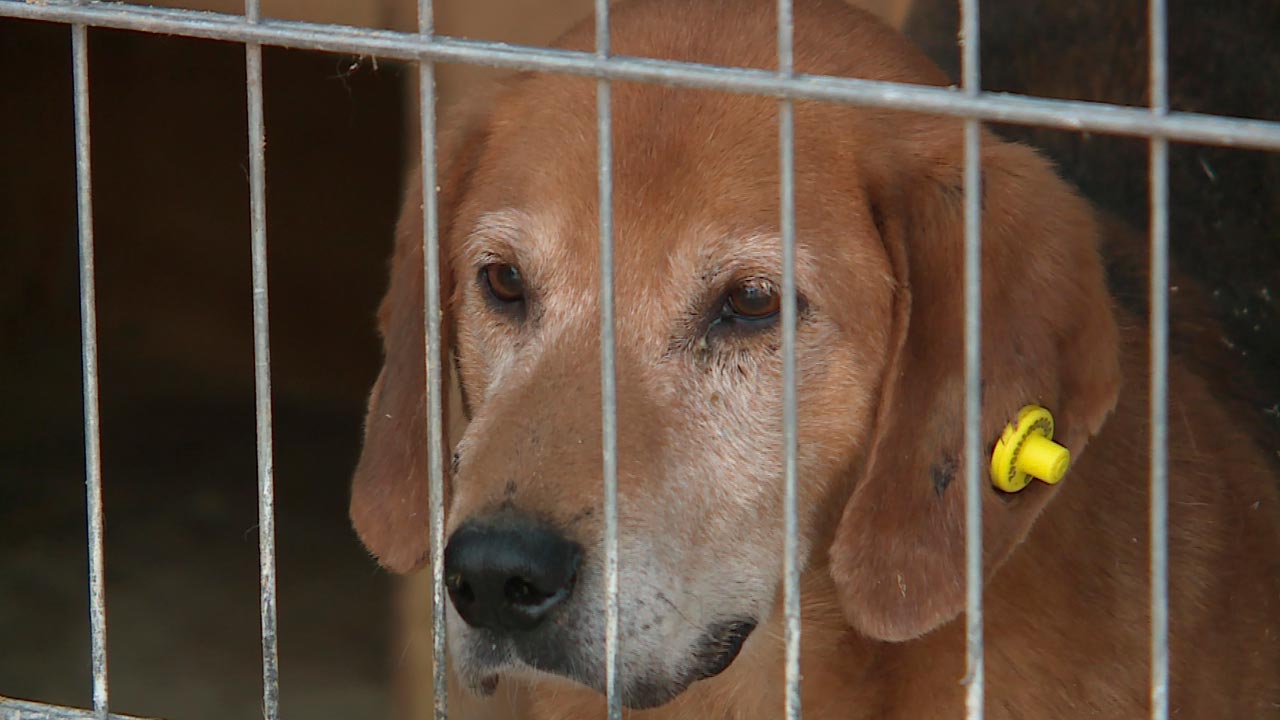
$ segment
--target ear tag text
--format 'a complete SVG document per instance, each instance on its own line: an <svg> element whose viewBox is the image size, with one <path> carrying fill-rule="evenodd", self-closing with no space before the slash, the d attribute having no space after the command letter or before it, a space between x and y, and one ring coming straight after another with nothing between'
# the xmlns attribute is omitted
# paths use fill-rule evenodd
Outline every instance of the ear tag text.
<svg viewBox="0 0 1280 720"><path fill-rule="evenodd" d="M1054 425L1053 417L1047 409L1034 405L1027 405L1020 409L1014 423L1007 426L996 443L991 457L990 476L994 485L1002 491L1012 493L1022 490L1035 478L1049 484L1055 484L1063 478L1070 466L1070 454L1067 448L1053 441Z"/></svg>

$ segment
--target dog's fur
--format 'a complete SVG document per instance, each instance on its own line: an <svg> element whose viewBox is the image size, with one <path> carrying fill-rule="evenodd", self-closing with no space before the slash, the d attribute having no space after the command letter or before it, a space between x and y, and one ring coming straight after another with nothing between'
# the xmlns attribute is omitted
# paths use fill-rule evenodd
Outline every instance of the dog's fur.
<svg viewBox="0 0 1280 720"><path fill-rule="evenodd" d="M796 103L799 444L803 702L807 718L927 718L959 717L964 693L962 242L962 124L958 119L807 103ZM615 83L613 95L622 691L636 718L776 718L782 704L782 363L779 328L713 333L707 320L734 279L779 276L777 103L763 98ZM994 718L1139 718L1149 714L1148 401L1146 330L1113 305L1098 256L1102 230L1091 209L1029 148L983 135L983 439L988 444L1026 402L1050 407L1075 463L1065 482L1006 496L983 483L987 712ZM506 83L488 108L453 124L442 145L439 204L444 322L470 415L446 488L447 532L472 516L505 506L546 519L586 549L577 589L545 640L570 658L553 675L531 670L530 650L496 644L449 612L452 669L466 686L485 688L491 675L527 690L528 718L588 718L602 711L603 613L595 83L590 79L528 74ZM1169 526L1172 706L1181 718L1280 717L1280 508L1272 465L1195 374L1175 359L1170 369ZM370 399L365 447L353 486L352 519L364 542L386 567L403 573L426 562L427 523L420 187L410 187L380 317L387 361ZM615 8L612 29L615 53L771 69L776 61L773 2L641 0ZM889 27L835 0L796 3L796 69L802 72L940 85L942 73ZM745 617L761 623L734 663L716 677L691 683L694 659L714 624ZM485 298L476 274L495 260L520 265L530 298L518 313L499 311ZM590 51L594 29L587 22L557 46Z"/></svg>

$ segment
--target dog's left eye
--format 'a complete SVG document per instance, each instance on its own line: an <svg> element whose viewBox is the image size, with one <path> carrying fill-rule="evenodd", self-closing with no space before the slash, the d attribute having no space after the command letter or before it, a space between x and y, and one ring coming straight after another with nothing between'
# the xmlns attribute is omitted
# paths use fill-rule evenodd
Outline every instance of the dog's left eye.
<svg viewBox="0 0 1280 720"><path fill-rule="evenodd" d="M740 282L729 291L721 312L722 317L753 322L762 322L770 320L777 316L781 306L781 297L773 283L764 278L752 278Z"/></svg>

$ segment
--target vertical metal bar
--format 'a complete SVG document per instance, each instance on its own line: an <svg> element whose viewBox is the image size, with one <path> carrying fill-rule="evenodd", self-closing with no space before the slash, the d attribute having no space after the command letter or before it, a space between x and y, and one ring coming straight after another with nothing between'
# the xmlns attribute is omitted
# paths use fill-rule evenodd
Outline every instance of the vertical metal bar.
<svg viewBox="0 0 1280 720"><path fill-rule="evenodd" d="M970 720L982 720L984 713L985 674L983 596L983 542L982 501L984 485L981 473L982 448L981 427L981 259L982 255L981 220L981 124L973 118L964 121L964 310L965 411L966 623L966 717ZM966 95L976 97L980 90L980 29L977 0L962 0L962 85Z"/></svg>
<svg viewBox="0 0 1280 720"><path fill-rule="evenodd" d="M621 720L621 689L619 685L619 606L617 450L617 415L614 319L614 267L611 82L603 78L597 81L598 188L599 208L602 424L603 499L605 522L604 535L606 589L605 669L608 720ZM596 57L605 60L610 56L609 0L595 0Z"/></svg>
<svg viewBox="0 0 1280 720"><path fill-rule="evenodd" d="M246 43L246 76L249 144L253 314L259 517L260 600L263 678L263 715L266 720L277 720L279 716L279 695L274 528L274 483L271 394L265 186L265 136L263 116L263 79L260 43ZM250 23L257 23L260 19L259 0L245 0L245 16Z"/></svg>
<svg viewBox="0 0 1280 720"><path fill-rule="evenodd" d="M1168 143L1166 138L1153 136L1150 141L1150 202L1151 248L1150 313L1151 377L1150 410L1151 435L1150 460L1151 467L1150 490L1151 713L1153 720L1167 720L1169 713L1168 687L1169 683L1168 618L1167 496L1168 290ZM1168 112L1167 69L1166 5L1164 0L1149 0L1149 74L1151 113L1159 118Z"/></svg>
<svg viewBox="0 0 1280 720"><path fill-rule="evenodd" d="M98 716L104 719L108 713L108 693L103 535L102 483L100 452L100 424L98 388L95 273L91 177L87 30L84 24L72 25L73 81L80 287L84 424L86 464L86 482L91 649L93 707Z"/></svg>
<svg viewBox="0 0 1280 720"><path fill-rule="evenodd" d="M779 103L780 222L782 251L782 299L781 308L783 359L784 517L784 536L785 702L784 710L787 720L798 720L801 716L800 671L801 624L798 533L797 418L796 316L797 312L795 275L796 237L795 206L795 134L793 101L782 99ZM777 0L777 46L779 75L787 79L794 75L793 42L794 31L792 0Z"/></svg>
<svg viewBox="0 0 1280 720"><path fill-rule="evenodd" d="M423 231L424 315L426 322L425 364L427 417L429 523L432 583L432 655L433 715L436 720L446 720L448 713L447 676L446 613L447 609L444 579L444 500L443 457L444 449L442 315L440 291L439 234L436 143L437 139L435 71L435 62L420 59L418 65ZM418 0L418 32L425 40L434 36L434 13L432 0Z"/></svg>

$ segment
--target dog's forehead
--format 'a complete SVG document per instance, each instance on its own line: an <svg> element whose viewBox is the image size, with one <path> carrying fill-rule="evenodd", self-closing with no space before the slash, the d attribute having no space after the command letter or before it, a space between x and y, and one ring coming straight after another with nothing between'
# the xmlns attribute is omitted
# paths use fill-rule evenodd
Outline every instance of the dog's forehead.
<svg viewBox="0 0 1280 720"><path fill-rule="evenodd" d="M651 307L654 323L695 301L697 293L750 273L780 277L779 168L776 100L714 92L619 83L613 94L613 216L615 291L627 307ZM538 282L549 280L561 290L574 289L574 306L595 297L599 281L599 190L594 79L534 76L523 81L495 106L484 151L470 186L463 233L481 243L496 240L514 249L517 262ZM796 181L798 278L813 297L851 295L844 285L881 268L869 208L859 195L862 181L856 110L799 107ZM817 131L842 125L848 129L839 143L829 142ZM835 267L847 269L839 278L826 278Z"/></svg>
<svg viewBox="0 0 1280 720"><path fill-rule="evenodd" d="M678 262L681 277L697 271L713 245L728 238L759 239L777 235L778 211L776 130L770 127L776 102L646 86L619 86L613 97L612 213L616 267L660 269ZM534 77L499 102L491 121L485 150L472 178L462 230L466 236L512 244L523 261L556 266L558 274L580 269L579 285L595 276L599 251L599 190L594 80ZM640 278L619 277L620 287Z"/></svg>
<svg viewBox="0 0 1280 720"><path fill-rule="evenodd" d="M717 234L777 232L779 202L779 108L776 98L616 80L610 86L613 216L620 254L629 251L628 237L643 237L647 248L671 252L701 236L691 230L719 226ZM486 147L472 192L484 195L483 211L511 208L554 214L559 221L556 242L574 245L568 251L581 258L597 248L598 210L598 80L550 73L524 73L501 94L488 121ZM619 6L611 18L612 52L623 55L766 70L776 67L776 9L771 0L744 0L731 6L675 0L641 0ZM871 15L834 0L817 0L795 8L795 64L798 72L942 85L946 80L925 57ZM797 212L802 223L842 222L828 211L847 203L864 183L859 177L862 148L884 154L884 136L902 131L902 119L885 123L882 112L816 103L796 103ZM591 51L595 42L592 22L584 22L554 44L562 50Z"/></svg>
<svg viewBox="0 0 1280 720"><path fill-rule="evenodd" d="M611 159L614 222L635 227L706 223L713 219L734 218L737 223L755 226L777 217L777 102L768 99L645 85L619 84L612 93ZM485 158L478 170L476 192L492 197L485 202L494 206L557 207L570 214L597 217L599 174L595 82L585 79L541 76L531 78L499 103L491 123Z"/></svg>

